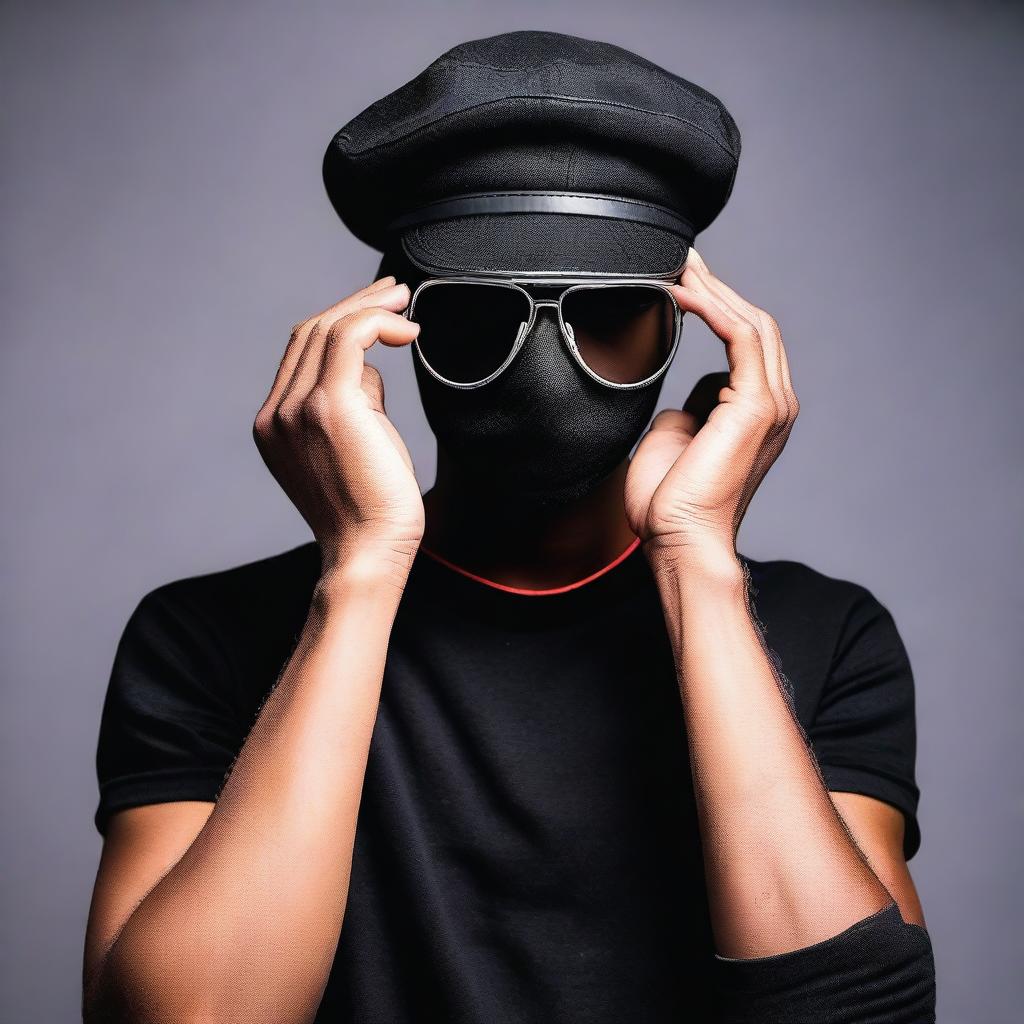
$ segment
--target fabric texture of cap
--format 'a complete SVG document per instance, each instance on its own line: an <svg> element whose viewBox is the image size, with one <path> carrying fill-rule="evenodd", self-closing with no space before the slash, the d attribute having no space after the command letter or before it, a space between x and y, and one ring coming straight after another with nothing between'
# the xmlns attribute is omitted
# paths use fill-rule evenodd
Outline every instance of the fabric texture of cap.
<svg viewBox="0 0 1024 1024"><path fill-rule="evenodd" d="M323 158L323 178L329 198L344 224L361 240L382 253L400 247L423 271L441 276L462 273L526 274L542 273L668 276L681 272L691 242L717 217L731 194L740 154L740 130L722 102L708 91L621 47L555 32L524 30L468 41L449 49L414 78L357 114L334 135Z"/></svg>

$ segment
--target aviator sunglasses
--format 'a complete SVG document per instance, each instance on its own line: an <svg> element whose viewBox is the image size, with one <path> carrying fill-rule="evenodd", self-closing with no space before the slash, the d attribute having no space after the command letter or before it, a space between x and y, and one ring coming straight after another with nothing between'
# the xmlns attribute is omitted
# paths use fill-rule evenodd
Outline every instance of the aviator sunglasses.
<svg viewBox="0 0 1024 1024"><path fill-rule="evenodd" d="M669 287L677 278L560 279L556 283L542 278L475 276L430 277L418 283L402 316L421 325L414 347L425 368L440 381L455 388L476 388L491 382L511 364L534 324L538 307L548 306L556 309L562 338L576 363L592 378L609 388L630 389L650 384L668 369L679 343L683 315Z"/></svg>

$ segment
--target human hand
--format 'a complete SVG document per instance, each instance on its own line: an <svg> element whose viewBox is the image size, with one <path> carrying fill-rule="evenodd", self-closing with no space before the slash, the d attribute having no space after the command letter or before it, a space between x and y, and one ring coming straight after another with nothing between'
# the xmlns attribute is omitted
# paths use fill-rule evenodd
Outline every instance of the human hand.
<svg viewBox="0 0 1024 1024"><path fill-rule="evenodd" d="M725 344L730 372L705 376L697 383L682 409L664 409L657 414L630 462L625 485L625 506L632 530L643 539L645 552L662 557L688 557L691 552L712 547L735 555L736 535L751 498L786 444L799 409L778 324L772 316L744 299L712 273L692 246L680 282L670 287L682 311L696 313ZM716 403L709 400L709 388L720 383Z"/></svg>
<svg viewBox="0 0 1024 1024"><path fill-rule="evenodd" d="M424 532L424 507L409 451L385 412L383 384L379 370L364 360L364 353L378 340L393 347L411 343L420 327L400 314L412 298L409 288L389 274L294 327L270 393L254 419L253 436L264 461L311 528L321 549L323 576L328 577L344 560L358 555L377 560L385 570L410 567Z"/></svg>

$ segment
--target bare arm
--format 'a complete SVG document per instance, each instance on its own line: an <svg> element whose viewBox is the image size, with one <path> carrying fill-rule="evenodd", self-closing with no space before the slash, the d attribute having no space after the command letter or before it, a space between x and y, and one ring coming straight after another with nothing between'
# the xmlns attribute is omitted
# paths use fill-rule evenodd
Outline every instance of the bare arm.
<svg viewBox="0 0 1024 1024"><path fill-rule="evenodd" d="M904 921L926 928L927 926L919 895L904 854L905 819L903 811L883 800L858 793L832 790L830 794L833 803L876 875L897 903Z"/></svg>
<svg viewBox="0 0 1024 1024"><path fill-rule="evenodd" d="M151 870L162 858L174 860L118 929L112 943L87 942L94 969L86 971L85 1016L87 1021L310 1021L315 1016L333 962L345 908L360 797L392 625L422 529L422 504L406 449L384 416L379 374L363 362L363 351L377 340L403 345L414 338L416 327L393 311L408 303L408 289L384 279L295 328L273 389L256 421L255 432L265 459L316 533L324 566L299 642L242 747L214 807L184 853L171 857L180 840L167 840L160 854L144 848L120 859L123 870ZM95 926L110 928L113 916L94 906Z"/></svg>
<svg viewBox="0 0 1024 1024"><path fill-rule="evenodd" d="M394 589L369 565L344 570L330 588L319 588L297 648L241 750L215 807L194 841L129 917L103 963L106 1001L131 1009L130 1020L210 1019L303 1020L314 1017L331 966L342 923L362 781L378 701L388 637L397 602Z"/></svg>
<svg viewBox="0 0 1024 1024"><path fill-rule="evenodd" d="M783 449L799 411L778 323L717 279L692 247L681 280L672 290L680 307L701 317L724 343L730 372L704 379L723 385L710 403L700 381L682 410L661 410L632 458L626 482L626 510L655 575L674 654L686 724L705 865L709 906L718 959L715 970L725 1020L746 1022L767 1019L861 1020L881 1004L897 1020L917 1021L934 1012L934 968L927 932L908 921L921 912L904 864L901 868L884 825L892 816L865 814L863 805L844 803L870 853L862 851L828 792L808 742L774 670L748 602L748 584L734 541L752 496ZM897 903L880 876L895 882L902 898Z"/></svg>
<svg viewBox="0 0 1024 1024"><path fill-rule="evenodd" d="M803 732L788 703L748 610L744 572L737 559L661 563L657 576L679 676L705 860L708 894L717 949L721 955L736 958L767 956L802 948L830 937L892 902L890 895L861 854L829 796Z"/></svg>

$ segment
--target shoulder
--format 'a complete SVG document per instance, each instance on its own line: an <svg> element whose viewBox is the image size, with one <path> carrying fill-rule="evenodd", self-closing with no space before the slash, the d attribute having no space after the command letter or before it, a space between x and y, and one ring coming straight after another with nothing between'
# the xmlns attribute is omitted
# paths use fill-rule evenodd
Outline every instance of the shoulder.
<svg viewBox="0 0 1024 1024"><path fill-rule="evenodd" d="M787 558L759 559L740 554L739 560L750 566L752 582L773 589L782 588L790 592L829 598L840 601L861 597L869 592L865 584L841 575L834 575L807 563Z"/></svg>
<svg viewBox="0 0 1024 1024"><path fill-rule="evenodd" d="M245 603L286 600L315 583L319 569L319 548L311 542L288 550L247 562L212 571L176 578L161 584L145 594L143 601L188 606L198 610L229 606L241 600Z"/></svg>
<svg viewBox="0 0 1024 1024"><path fill-rule="evenodd" d="M866 583L824 571L806 563L789 559L759 560L740 555L748 570L750 605L766 642L793 690L800 718L808 724L819 706L823 693L839 667L851 664L868 648L884 648L892 658L903 656L902 646L890 612Z"/></svg>
<svg viewBox="0 0 1024 1024"><path fill-rule="evenodd" d="M748 567L752 593L755 598L760 597L776 605L820 616L842 615L856 604L877 602L877 598L866 584L843 576L832 575L801 561L787 559L757 560L741 554L739 559Z"/></svg>
<svg viewBox="0 0 1024 1024"><path fill-rule="evenodd" d="M312 542L286 551L214 571L172 579L143 594L125 630L129 635L145 634L192 647L201 645L229 662L231 668L245 669L247 660L274 655L289 646L305 620L321 564L318 546Z"/></svg>
<svg viewBox="0 0 1024 1024"><path fill-rule="evenodd" d="M124 629L118 645L103 706L96 755L100 797L95 820L101 834L114 810L150 803L175 800L214 801L226 771L252 725L263 696L273 684L304 622L319 570L319 549L312 543L282 553L216 571L174 579L151 590L139 600Z"/></svg>

